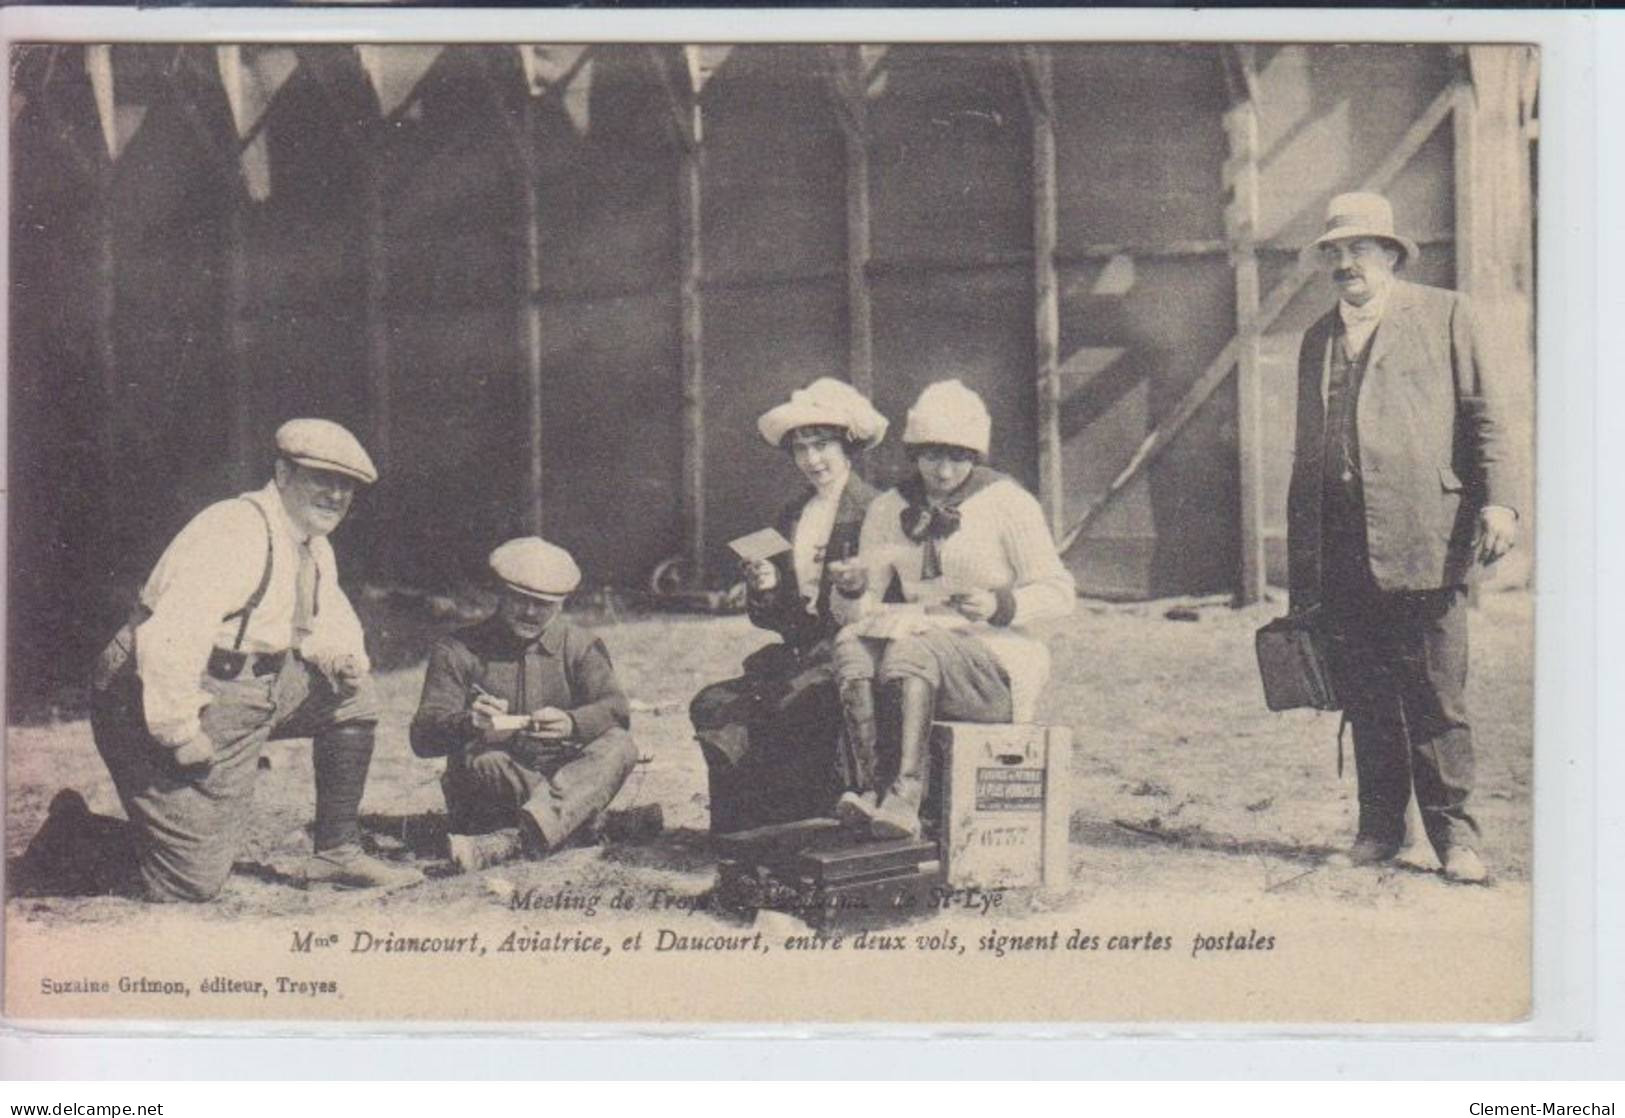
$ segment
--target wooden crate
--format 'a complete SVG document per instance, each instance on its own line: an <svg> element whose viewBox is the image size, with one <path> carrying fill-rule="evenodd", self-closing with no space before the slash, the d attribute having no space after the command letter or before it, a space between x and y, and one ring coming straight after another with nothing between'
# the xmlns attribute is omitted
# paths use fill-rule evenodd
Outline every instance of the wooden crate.
<svg viewBox="0 0 1625 1118"><path fill-rule="evenodd" d="M953 887L977 886L985 889L1041 885L1059 890L1068 883L1070 728L1028 724L937 723L932 732L933 761L941 777L939 836L948 884Z"/></svg>

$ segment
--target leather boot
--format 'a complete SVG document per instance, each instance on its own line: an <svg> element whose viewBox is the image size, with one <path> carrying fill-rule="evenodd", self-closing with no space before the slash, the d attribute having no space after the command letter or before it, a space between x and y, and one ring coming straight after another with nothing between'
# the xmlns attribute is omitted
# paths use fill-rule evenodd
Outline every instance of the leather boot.
<svg viewBox="0 0 1625 1118"><path fill-rule="evenodd" d="M374 745L374 724L369 722L349 722L322 729L314 738L312 751L315 782L315 810L314 847L317 852L358 844L360 839L358 815Z"/></svg>
<svg viewBox="0 0 1625 1118"><path fill-rule="evenodd" d="M374 723L350 722L322 729L313 740L316 799L313 854L303 865L297 875L306 886L319 883L348 888L396 888L421 882L422 874L413 867L388 862L367 854L361 846L358 813L374 746Z"/></svg>
<svg viewBox="0 0 1625 1118"><path fill-rule="evenodd" d="M929 735L934 715L935 689L922 679L906 677L887 685L889 690L895 688L899 715L898 736L898 770L896 778L881 801L871 828L874 837L882 839L919 838L922 833L920 810L925 794Z"/></svg>
<svg viewBox="0 0 1625 1118"><path fill-rule="evenodd" d="M843 716L843 730L841 743L841 783L846 789L836 805L837 817L850 826L866 828L872 816L876 801L876 765L878 734L874 686L871 680L851 680L842 685L840 696Z"/></svg>

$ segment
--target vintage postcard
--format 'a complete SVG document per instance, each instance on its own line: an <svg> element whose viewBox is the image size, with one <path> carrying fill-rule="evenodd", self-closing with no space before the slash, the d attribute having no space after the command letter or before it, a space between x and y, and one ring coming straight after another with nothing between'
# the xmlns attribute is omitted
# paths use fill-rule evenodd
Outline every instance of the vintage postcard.
<svg viewBox="0 0 1625 1118"><path fill-rule="evenodd" d="M4 1016L11 1022L718 1023L1507 1024L1532 1013L1535 275L1543 51L1518 41L546 41L336 41L329 37L36 39L10 25Z"/></svg>

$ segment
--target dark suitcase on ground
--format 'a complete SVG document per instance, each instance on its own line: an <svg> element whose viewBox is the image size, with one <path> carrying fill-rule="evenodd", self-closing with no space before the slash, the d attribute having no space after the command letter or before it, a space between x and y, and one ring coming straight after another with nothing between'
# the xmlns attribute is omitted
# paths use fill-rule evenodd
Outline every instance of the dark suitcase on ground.
<svg viewBox="0 0 1625 1118"><path fill-rule="evenodd" d="M841 922L884 922L924 912L935 903L943 878L937 843L921 840L857 842L833 820L814 819L719 836L718 903L737 912L764 909L786 912L819 927Z"/></svg>

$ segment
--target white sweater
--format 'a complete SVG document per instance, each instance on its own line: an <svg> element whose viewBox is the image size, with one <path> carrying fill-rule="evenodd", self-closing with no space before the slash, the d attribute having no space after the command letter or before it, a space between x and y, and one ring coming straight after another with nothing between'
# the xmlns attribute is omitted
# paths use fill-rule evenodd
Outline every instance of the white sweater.
<svg viewBox="0 0 1625 1118"><path fill-rule="evenodd" d="M921 580L924 544L910 540L901 529L901 513L908 503L897 489L885 492L869 506L860 534L859 557L868 571L867 591L856 601L836 594L832 602L837 616L867 635L897 635L908 629L888 624L888 614L920 617L921 623L965 629L986 644L1010 677L1016 721L1030 721L1049 670L1048 648L1028 631L1034 623L1070 616L1077 600L1074 579L1060 559L1038 501L1016 482L1001 478L960 504L961 524L951 536L936 542L942 570L940 583ZM934 606L946 591L960 592L975 589L1007 593L1015 609L1007 625L971 622L941 607L925 615L920 606ZM910 606L890 607L881 601L895 573Z"/></svg>

